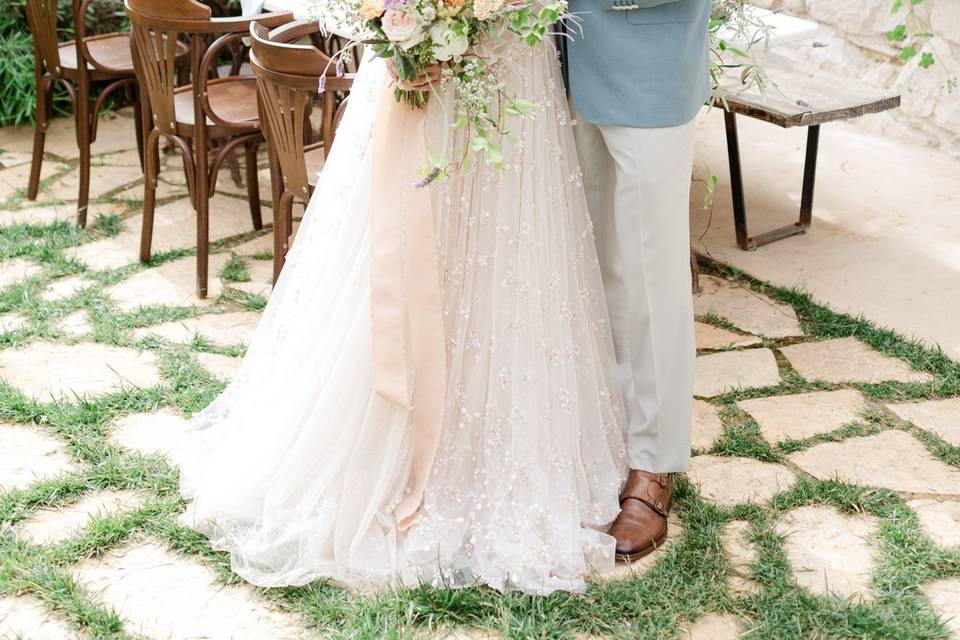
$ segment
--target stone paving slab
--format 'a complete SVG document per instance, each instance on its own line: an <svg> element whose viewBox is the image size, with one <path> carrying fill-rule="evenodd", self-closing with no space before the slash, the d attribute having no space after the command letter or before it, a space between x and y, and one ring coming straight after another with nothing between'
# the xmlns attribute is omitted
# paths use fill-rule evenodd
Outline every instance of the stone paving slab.
<svg viewBox="0 0 960 640"><path fill-rule="evenodd" d="M760 587L752 578L752 566L758 559L759 555L755 546L748 541L750 529L749 521L736 520L725 524L721 534L721 542L732 567L732 573L728 578L728 589L735 596L756 593L760 591Z"/></svg>
<svg viewBox="0 0 960 640"><path fill-rule="evenodd" d="M795 482L796 478L791 471L780 465L746 458L705 455L692 457L687 475L688 479L699 488L702 497L706 500L724 507L730 507L743 503L765 503L777 494L790 488Z"/></svg>
<svg viewBox="0 0 960 640"><path fill-rule="evenodd" d="M710 350L749 346L758 344L762 341L754 335L741 335L716 326L698 321L695 325L695 342L698 350Z"/></svg>
<svg viewBox="0 0 960 640"><path fill-rule="evenodd" d="M694 396L712 397L729 391L778 385L781 380L776 360L772 351L766 348L724 352L698 356L695 362Z"/></svg>
<svg viewBox="0 0 960 640"><path fill-rule="evenodd" d="M82 275L71 275L57 280L51 283L40 296L42 300L49 302L54 302L70 298L79 292L93 284L92 282Z"/></svg>
<svg viewBox="0 0 960 640"><path fill-rule="evenodd" d="M234 357L211 353L196 353L195 355L201 366L216 377L226 381L232 379L238 370L242 362L242 358Z"/></svg>
<svg viewBox="0 0 960 640"><path fill-rule="evenodd" d="M418 640L503 640L505 636L495 632L478 629L444 629L442 628L432 632L424 631L414 631L414 637ZM596 636L578 635L574 640L595 640Z"/></svg>
<svg viewBox="0 0 960 640"><path fill-rule="evenodd" d="M832 383L856 382L861 383L879 383L887 381L912 382L925 382L933 379L930 374L913 369L904 361L877 352L855 338L850 337L817 342L803 343L784 347L781 351L801 376L808 380L821 380Z"/></svg>
<svg viewBox="0 0 960 640"><path fill-rule="evenodd" d="M691 436L691 446L696 449L705 450L711 449L724 430L716 407L702 400L694 400L693 407L693 426Z"/></svg>
<svg viewBox="0 0 960 640"><path fill-rule="evenodd" d="M93 331L93 327L90 321L89 316L86 310L81 309L65 317L59 324L59 330L63 332L68 338L82 338L87 336Z"/></svg>
<svg viewBox="0 0 960 640"><path fill-rule="evenodd" d="M137 215L124 221L125 228L116 236L81 245L75 248L65 250L65 254L82 262L92 269L118 268L138 261L142 219L142 215ZM152 248L154 254L177 249L187 249L196 246L196 213L187 197L158 207L155 212ZM235 198L220 196L212 199L210 207L210 241L214 242L231 236L250 231L252 226L245 204Z"/></svg>
<svg viewBox="0 0 960 640"><path fill-rule="evenodd" d="M243 183L238 186L231 177L229 173L228 167L224 167L217 184L217 192L232 194L243 197L245 200L247 196L247 188L245 182L245 173L243 173ZM270 173L269 169L260 169L258 172L258 183L260 198L261 202L271 202L272 198ZM244 164L241 159L241 170L246 171L243 168Z"/></svg>
<svg viewBox="0 0 960 640"><path fill-rule="evenodd" d="M77 260L92 270L117 269L138 262L139 237L134 235L121 232L118 236L106 238L83 244L77 247L64 249L65 258Z"/></svg>
<svg viewBox="0 0 960 640"><path fill-rule="evenodd" d="M58 222L73 223L76 217L76 202L63 204L51 204L40 206L30 206L21 209L0 211L0 228L19 224L30 225L48 225ZM123 211L124 207L111 203L96 203L88 205L88 218L93 219L99 216L112 215ZM27 201L27 205L33 204Z"/></svg>
<svg viewBox="0 0 960 640"><path fill-rule="evenodd" d="M137 150L135 148L126 150L100 154L92 158L92 167L98 167L107 166L132 167L141 168L139 154Z"/></svg>
<svg viewBox="0 0 960 640"><path fill-rule="evenodd" d="M928 600L943 622L950 633L948 640L960 640L960 576L936 581L925 586L923 590Z"/></svg>
<svg viewBox="0 0 960 640"><path fill-rule="evenodd" d="M134 414L118 419L113 425L110 437L111 442L119 447L145 455L169 455L179 447L188 432L189 422L181 415L170 409L164 409L155 412Z"/></svg>
<svg viewBox="0 0 960 640"><path fill-rule="evenodd" d="M947 547L960 546L960 500L943 500L923 498L908 501L907 506L915 512L925 532L940 546Z"/></svg>
<svg viewBox="0 0 960 640"><path fill-rule="evenodd" d="M29 177L31 168L29 164L25 164L13 168L0 170L0 202L4 202L12 198L21 191L25 194L28 187ZM42 181L68 169L68 166L52 161L45 161L42 166L40 176Z"/></svg>
<svg viewBox="0 0 960 640"><path fill-rule="evenodd" d="M26 488L38 481L50 479L77 470L63 443L35 428L17 425L0 424L0 441L4 444L0 449L0 493Z"/></svg>
<svg viewBox="0 0 960 640"><path fill-rule="evenodd" d="M149 388L160 382L154 354L99 344L84 343L71 345L40 342L17 348L0 351L0 378L4 379L27 395L42 401L64 397L71 398L75 395L97 395L127 387Z"/></svg>
<svg viewBox="0 0 960 640"><path fill-rule="evenodd" d="M55 508L44 508L29 518L17 524L16 529L18 536L36 544L54 544L69 539L84 528L95 518L134 510L143 504L144 500L143 496L131 491L105 491L88 494L73 504Z"/></svg>
<svg viewBox="0 0 960 640"><path fill-rule="evenodd" d="M31 596L0 596L0 638L8 640L77 640L81 637L74 633L67 622L56 617L47 610L39 600Z"/></svg>
<svg viewBox="0 0 960 640"><path fill-rule="evenodd" d="M916 426L936 434L952 445L960 447L960 398L947 399L903 404L887 404L887 408L894 412L897 416L904 420L912 423Z"/></svg>
<svg viewBox="0 0 960 640"><path fill-rule="evenodd" d="M158 180L155 196L158 201L163 201L172 198L184 198L189 197L189 191L185 184L177 184L162 180ZM120 200L131 201L137 202L140 208L145 198L145 186L141 183L129 187L115 194L113 197Z"/></svg>
<svg viewBox="0 0 960 640"><path fill-rule="evenodd" d="M108 113L99 119L97 137L92 147L92 154L96 156L107 153L136 148L135 127L132 108L126 108L118 111ZM74 121L71 116L54 118L50 123L47 132L44 150L46 154L51 154L66 160L73 160L79 158L79 150L76 142ZM33 145L33 128L30 124L3 128L3 148L7 151L31 153Z"/></svg>
<svg viewBox="0 0 960 640"><path fill-rule="evenodd" d="M703 292L694 296L695 313L699 316L711 314L724 318L743 331L771 338L783 338L803 335L794 309L788 305L776 302L743 286L711 276L703 275L700 280Z"/></svg>
<svg viewBox="0 0 960 640"><path fill-rule="evenodd" d="M784 548L797 583L814 593L824 595L832 593L844 598L870 600L870 580L876 563L874 542L879 526L876 517L865 515L846 515L831 507L812 505L798 508L787 513L777 524L777 532L785 537Z"/></svg>
<svg viewBox="0 0 960 640"><path fill-rule="evenodd" d="M870 436L850 438L841 442L824 443L790 456L790 460L804 471L821 480L837 478L847 483L885 488L902 493L937 494L960 497L960 471L936 458L916 438L897 429Z"/></svg>
<svg viewBox="0 0 960 640"><path fill-rule="evenodd" d="M191 256L177 259L166 263L158 267L144 270L106 290L121 311L132 311L142 306L161 305L179 307L212 306L222 291L222 283L216 275L230 258L223 254L213 254L209 259L208 297L203 300L196 295L196 258Z"/></svg>
<svg viewBox="0 0 960 640"><path fill-rule="evenodd" d="M681 630L680 640L738 640L742 635L737 617L727 614L707 613L696 620L694 624Z"/></svg>
<svg viewBox="0 0 960 640"><path fill-rule="evenodd" d="M134 331L135 337L139 339L151 335L177 343L190 343L197 334L209 339L218 345L226 347L241 344L248 344L259 322L260 314L253 312L244 311L221 314L208 314L193 318L174 321L150 327L141 328Z"/></svg>
<svg viewBox="0 0 960 640"><path fill-rule="evenodd" d="M0 167L5 168L9 168L25 164L28 164L32 162L32 153L5 151L0 151Z"/></svg>
<svg viewBox="0 0 960 640"><path fill-rule="evenodd" d="M135 542L113 550L101 557L82 562L74 571L75 576L97 599L113 609L125 622L128 630L153 638L203 638L207 640L231 640L243 638L268 638L272 640L290 640L310 637L294 616L273 609L255 597L253 590L245 586L219 584L213 571L196 559L179 556L153 541Z"/></svg>
<svg viewBox="0 0 960 640"><path fill-rule="evenodd" d="M263 235L260 235L239 245L232 247L228 251L241 256L250 256L269 253L272 257L273 247L273 236L271 232Z"/></svg>
<svg viewBox="0 0 960 640"><path fill-rule="evenodd" d="M90 186L90 199L100 198L107 194L120 188L143 179L142 170L137 166L128 166L91 167ZM79 169L75 169L60 178L43 192L43 200L59 200L76 201L79 191Z"/></svg>
<svg viewBox="0 0 960 640"><path fill-rule="evenodd" d="M252 295L258 295L269 299L273 286L273 266L272 261L260 260L247 260L246 267L251 279L247 282L238 283L234 282L227 283L227 286L246 292Z"/></svg>
<svg viewBox="0 0 960 640"><path fill-rule="evenodd" d="M22 281L35 275L41 274L43 270L40 265L30 260L23 258L16 258L0 262L0 288L4 288Z"/></svg>
<svg viewBox="0 0 960 640"><path fill-rule="evenodd" d="M816 392L793 395L752 399L738 402L737 406L750 415L757 421L764 436L770 443L777 444L786 440L802 440L819 434L828 433L859 419L859 415L867 406L866 401L861 393L855 390L838 390L825 392Z"/></svg>
<svg viewBox="0 0 960 640"><path fill-rule="evenodd" d="M4 314L0 316L0 333L10 333L24 329L29 327L29 320L24 316L20 314Z"/></svg>
<svg viewBox="0 0 960 640"><path fill-rule="evenodd" d="M155 232L155 243L159 240L161 244L156 246L165 246L164 243L172 243L170 248L177 248L185 246L195 246L196 230L196 214L191 205L189 199L184 198L158 208L156 213ZM210 201L210 237L212 242L236 235L253 231L248 205L244 200L227 196L218 195ZM178 225L171 227L168 234L161 232L158 223L161 217L172 218L178 220L189 219L189 225L185 227ZM135 226L139 236L140 226L138 222Z"/></svg>

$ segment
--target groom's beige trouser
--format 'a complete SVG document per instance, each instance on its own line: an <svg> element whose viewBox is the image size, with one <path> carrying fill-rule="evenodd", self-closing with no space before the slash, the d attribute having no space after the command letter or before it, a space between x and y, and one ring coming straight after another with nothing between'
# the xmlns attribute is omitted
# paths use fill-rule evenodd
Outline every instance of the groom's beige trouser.
<svg viewBox="0 0 960 640"><path fill-rule="evenodd" d="M645 129L591 124L578 120L575 133L589 209L593 222L610 314L620 384L626 409L628 455L631 468L658 473L686 471L689 462L695 348L690 266L689 203L695 127L693 122L675 127Z"/></svg>

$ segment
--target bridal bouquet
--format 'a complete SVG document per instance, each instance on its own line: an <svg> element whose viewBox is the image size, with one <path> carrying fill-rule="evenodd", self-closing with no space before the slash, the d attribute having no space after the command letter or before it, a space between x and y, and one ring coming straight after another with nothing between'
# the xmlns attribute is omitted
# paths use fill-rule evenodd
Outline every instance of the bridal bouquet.
<svg viewBox="0 0 960 640"><path fill-rule="evenodd" d="M502 169L503 163L501 140L513 141L506 127L506 118L530 116L536 105L520 96L507 94L503 84L504 61L489 54L505 35L511 34L527 45L536 46L551 34L556 23L575 20L567 11L567 0L324 0L324 16L332 17L343 32L358 34L337 56L359 43L369 45L378 56L390 60L400 81L395 91L395 98L415 109L424 109L430 98L430 90L441 85L454 100L455 127L468 129L468 142L460 161L452 164L442 157L432 155L422 186L439 176L470 164L469 151L482 154L488 162ZM342 69L342 59L333 62Z"/></svg>

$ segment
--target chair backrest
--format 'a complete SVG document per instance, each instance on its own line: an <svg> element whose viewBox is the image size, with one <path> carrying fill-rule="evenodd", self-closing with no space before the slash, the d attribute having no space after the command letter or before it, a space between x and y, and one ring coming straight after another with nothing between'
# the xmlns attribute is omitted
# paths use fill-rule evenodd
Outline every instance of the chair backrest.
<svg viewBox="0 0 960 640"><path fill-rule="evenodd" d="M280 169L286 189L302 199L310 199L310 188L305 159L305 132L307 109L319 89L321 75L325 77L326 91L323 95L322 108L321 142L326 150L332 144L335 112L334 91L348 91L353 78L338 77L330 57L313 45L298 44L298 40L320 31L317 23L296 22L284 25L271 32L263 25L255 22L251 26L251 64L258 78L261 115L265 135Z"/></svg>
<svg viewBox="0 0 960 640"><path fill-rule="evenodd" d="M179 42L184 35L188 36L206 31L206 25L212 17L211 8L193 0L125 0L126 11L131 23L131 35L138 78L148 94L155 127L165 134L176 134L176 115L174 97L177 77L176 60ZM192 55L191 71L196 72L199 66L199 55Z"/></svg>
<svg viewBox="0 0 960 640"><path fill-rule="evenodd" d="M39 57L47 71L59 76L62 72L58 43L57 30L58 5L57 0L27 0L26 5L27 21L33 37L35 54Z"/></svg>

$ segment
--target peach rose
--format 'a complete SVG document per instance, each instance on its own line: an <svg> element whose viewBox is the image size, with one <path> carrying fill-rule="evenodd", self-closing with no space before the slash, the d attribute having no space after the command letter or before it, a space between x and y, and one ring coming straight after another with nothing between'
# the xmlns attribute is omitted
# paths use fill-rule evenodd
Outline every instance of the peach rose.
<svg viewBox="0 0 960 640"><path fill-rule="evenodd" d="M423 29L408 12L402 9L389 8L385 12L382 19L382 29L389 40L396 43L404 50L411 48L424 40L426 35Z"/></svg>
<svg viewBox="0 0 960 640"><path fill-rule="evenodd" d="M372 20L378 18L384 14L384 0L363 0L359 13L364 20Z"/></svg>

